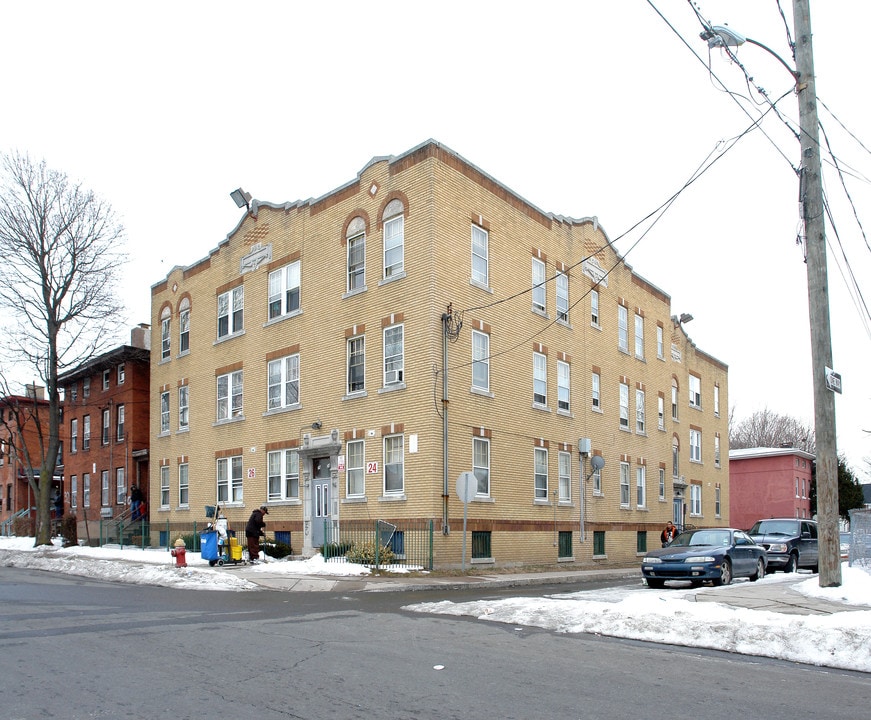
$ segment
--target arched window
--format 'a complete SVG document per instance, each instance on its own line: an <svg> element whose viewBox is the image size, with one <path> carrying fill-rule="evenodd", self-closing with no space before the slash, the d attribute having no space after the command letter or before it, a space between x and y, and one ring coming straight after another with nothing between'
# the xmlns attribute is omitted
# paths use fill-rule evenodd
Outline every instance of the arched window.
<svg viewBox="0 0 871 720"><path fill-rule="evenodd" d="M383 213L383 276L385 280L400 275L404 269L404 206L401 200L395 199L387 204Z"/></svg>
<svg viewBox="0 0 871 720"><path fill-rule="evenodd" d="M347 291L351 292L365 288L365 264L366 224L362 217L356 216L349 224L346 234L347 256Z"/></svg>
<svg viewBox="0 0 871 720"><path fill-rule="evenodd" d="M165 306L161 312L161 360L169 359L171 352L171 307Z"/></svg>
<svg viewBox="0 0 871 720"><path fill-rule="evenodd" d="M179 304L179 353L181 354L189 352L190 348L190 298L184 297Z"/></svg>

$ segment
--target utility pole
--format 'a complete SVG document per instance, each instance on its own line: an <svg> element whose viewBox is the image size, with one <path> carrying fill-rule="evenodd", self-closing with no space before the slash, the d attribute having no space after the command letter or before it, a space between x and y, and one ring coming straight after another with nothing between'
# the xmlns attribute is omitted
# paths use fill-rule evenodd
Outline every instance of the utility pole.
<svg viewBox="0 0 871 720"><path fill-rule="evenodd" d="M801 137L801 200L805 234L805 256L807 269L814 403L819 540L819 587L841 586L838 521L839 515L838 488L838 471L835 424L835 396L826 381L826 368L832 368L832 355L826 246L817 106L814 71L809 0L793 0L796 65Z"/></svg>

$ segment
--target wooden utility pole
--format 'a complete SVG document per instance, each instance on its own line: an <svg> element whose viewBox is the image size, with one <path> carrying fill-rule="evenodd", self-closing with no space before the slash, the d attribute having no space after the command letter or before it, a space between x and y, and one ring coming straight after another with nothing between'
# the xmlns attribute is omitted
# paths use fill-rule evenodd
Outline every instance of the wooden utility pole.
<svg viewBox="0 0 871 720"><path fill-rule="evenodd" d="M801 201L805 235L805 257L807 269L815 422L817 502L819 534L819 586L832 587L841 585L839 542L838 464L837 459L834 391L827 387L826 368L832 368L832 355L826 246L817 105L814 71L809 0L793 0L796 65L801 137Z"/></svg>

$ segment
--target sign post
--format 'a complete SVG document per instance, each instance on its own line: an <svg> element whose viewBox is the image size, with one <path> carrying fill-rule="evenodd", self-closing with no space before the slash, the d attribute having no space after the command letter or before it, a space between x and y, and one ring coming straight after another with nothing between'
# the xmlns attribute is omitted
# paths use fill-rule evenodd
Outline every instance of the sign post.
<svg viewBox="0 0 871 720"><path fill-rule="evenodd" d="M477 479L473 473L468 471L460 474L457 479L456 488L457 494L459 498L464 505L463 532L462 551L462 570L465 571L466 558L467 526L467 512L468 504L475 496L477 489Z"/></svg>

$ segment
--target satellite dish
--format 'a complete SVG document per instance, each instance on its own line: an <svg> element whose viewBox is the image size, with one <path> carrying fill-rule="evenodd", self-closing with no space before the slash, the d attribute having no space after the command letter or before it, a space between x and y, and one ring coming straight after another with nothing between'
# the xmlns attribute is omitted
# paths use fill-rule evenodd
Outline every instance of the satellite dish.
<svg viewBox="0 0 871 720"><path fill-rule="evenodd" d="M594 471L601 470L605 465L605 461L603 457L595 455L591 457L591 465Z"/></svg>

